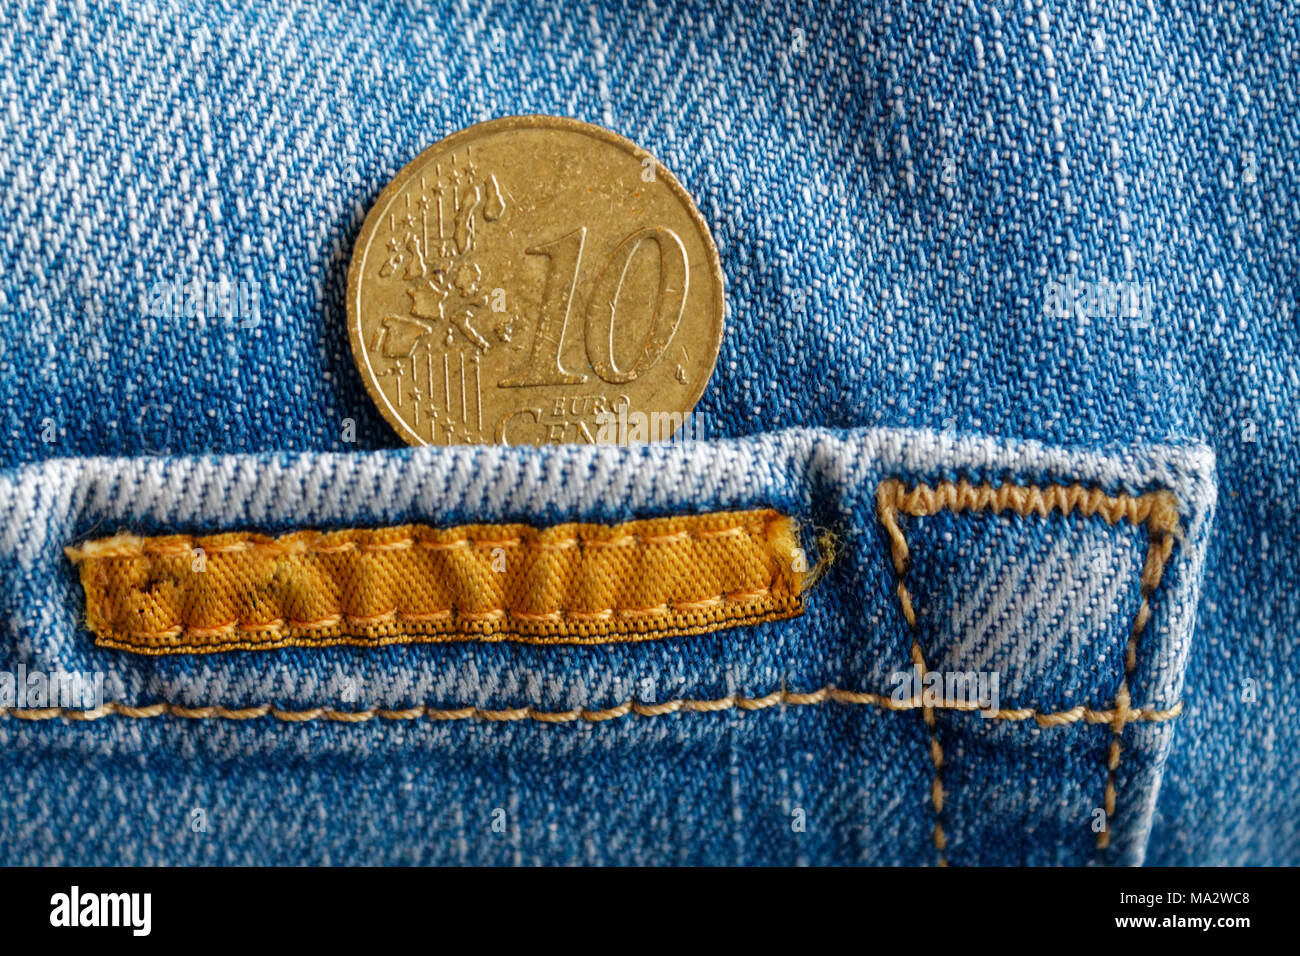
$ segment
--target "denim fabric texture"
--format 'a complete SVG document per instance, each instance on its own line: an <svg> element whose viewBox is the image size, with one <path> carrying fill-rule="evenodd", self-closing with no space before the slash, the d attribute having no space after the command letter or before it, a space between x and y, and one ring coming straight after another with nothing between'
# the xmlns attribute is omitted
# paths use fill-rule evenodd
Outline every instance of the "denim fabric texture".
<svg viewBox="0 0 1300 956"><path fill-rule="evenodd" d="M48 779L97 822L98 840L64 847L65 808L39 787L16 788L13 845L34 858L84 862L122 851L131 862L458 862L545 862L651 863L934 862L928 736L919 711L833 701L554 722L503 712L530 706L543 715L673 701L757 700L782 690L804 695L828 687L889 694L894 674L909 669L910 630L901 613L887 544L876 523L875 489L884 478L1085 484L1116 493L1166 487L1182 501L1184 530L1140 647L1134 706L1171 708L1179 702L1214 494L1211 453L1200 447L1133 447L1115 455L902 431L791 430L753 438L619 449L570 446L544 449L429 448L391 452L57 461L19 468L0 499L10 504L0 572L17 587L10 669L104 673L106 699L141 707L167 700L188 707L256 708L270 702L300 720L110 716L94 721L8 721L2 725L15 773ZM58 545L93 528L360 526L422 520L608 521L617 516L752 507L760 501L841 535L843 556L811 592L805 617L686 638L590 647L460 644L143 657L93 646L81 621L80 582ZM975 517L917 519L908 533L920 573L996 624L998 601L988 582L1032 578L1014 589L1030 620L1053 617L1047 640L1079 647L1010 649L1001 706L1054 714L1082 705L1108 708L1124 672L1122 654L1138 607L1138 549L1132 529L1093 517ZM938 718L947 747L949 856L956 862L1082 863L1100 859L1090 822L1105 789L1109 726L1074 720L1053 725L944 711ZM1109 860L1140 861L1176 721L1129 725ZM349 712L422 706L450 712L475 707L493 718L339 721L302 712L324 707ZM445 841L420 842L381 795L398 786ZM931 657L946 652L961 671L985 667L949 644L946 631L922 639ZM301 826L299 845L242 837L240 828L262 818L273 833ZM936 619L962 621L920 587L917 604ZM498 808L512 823L497 845L484 833ZM139 847L130 836L158 828L166 847ZM206 834L187 829L194 807L213 821ZM965 626L975 646L998 654L1000 645ZM311 824L284 819L291 807L311 807ZM1021 626L1016 641L1043 643L1037 631ZM1052 553L1079 553L1082 564L1069 568ZM1094 576L1112 582L1100 596L1090 588ZM796 835L794 812L812 825ZM348 800L348 789L376 799Z"/></svg>
<svg viewBox="0 0 1300 956"><path fill-rule="evenodd" d="M306 720L107 716L97 721L0 719L0 860L7 862L936 863L930 732L919 712L828 700L751 705L768 694L836 688L887 695L912 641L873 496L880 480L1087 484L1113 495L1173 491L1181 525L1129 678L1133 707L1183 708L1177 717L1125 726L1110 847L1099 852L1092 824L1106 788L1110 726L1081 719L1052 724L939 711L947 859L954 863L1298 863L1296 675L1300 326L1297 322L1297 10L1292 4L894 3L313 4L154 2L7 4L0 19L0 668L101 670L107 699L131 706L596 710L640 702L728 699L727 707L608 719ZM352 242L379 190L426 145L479 119L533 112L574 116L612 128L654 153L695 197L720 247L729 309L718 367L699 407L710 439L657 449L403 449L364 392L349 350L342 296ZM620 520L731 507L776 507L838 536L842 548L798 619L651 644L564 649L493 645L312 650L147 660L93 647L66 545L121 530L161 534L423 522ZM920 643L930 666L997 669L1006 709L1111 708L1122 678L1146 547L1141 528L1096 517L945 514L905 519ZM156 314L161 283L242 283L253 293L238 314Z"/></svg>

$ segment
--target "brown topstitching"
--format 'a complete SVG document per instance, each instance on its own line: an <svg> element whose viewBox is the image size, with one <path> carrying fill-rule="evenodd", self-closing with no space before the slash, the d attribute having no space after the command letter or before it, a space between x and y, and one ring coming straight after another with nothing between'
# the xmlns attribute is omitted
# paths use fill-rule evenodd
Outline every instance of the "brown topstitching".
<svg viewBox="0 0 1300 956"><path fill-rule="evenodd" d="M714 699L674 699L657 703L630 701L606 709L577 708L552 712L530 706L511 708L487 709L474 706L439 708L423 705L406 708L374 708L352 711L321 706L302 709L284 709L268 704L239 708L216 705L186 706L165 701L141 706L112 701L93 711L59 707L39 708L0 707L0 716L31 721L58 719L86 722L112 717L150 719L164 716L189 720L249 720L267 717L284 722L300 723L319 720L348 723L426 719L437 721L478 720L492 722L531 721L547 724L578 722L600 723L629 716L652 718L679 713L707 713L731 710L756 711L779 706L809 706L830 703L874 707L888 711L904 711L922 708L920 699L894 700L892 696L826 686L810 693L782 689L759 696L731 695ZM1117 710L1097 710L1079 705L1062 711L1044 712L1028 708L1002 709L990 714L981 713L982 719L997 719L1049 729L1080 723L1109 725L1121 717ZM1160 723L1174 719L1182 712L1181 703L1169 709L1130 708L1121 714L1123 721ZM938 709L966 712L977 711L977 706L942 704Z"/></svg>
<svg viewBox="0 0 1300 956"><path fill-rule="evenodd" d="M918 640L916 612L905 579L910 563L909 545L898 522L899 513L915 517L931 516L945 510L958 514L964 512L1014 513L1022 517L1078 513L1086 517L1098 516L1113 526L1122 521L1146 528L1148 548L1140 581L1140 605L1126 648L1124 672L1111 714L1112 738L1107 756L1107 779L1103 801L1105 823L1096 840L1100 851L1109 846L1111 823L1116 807L1116 781L1122 751L1121 739L1131 707L1130 678L1136 666L1138 641L1151 615L1149 597L1158 586L1178 532L1177 499L1167 489L1140 495L1124 494L1112 495L1080 485L974 485L966 480L908 487L899 479L885 479L876 489L877 516L888 538L901 609L912 634L911 658L922 680L927 670ZM939 865L947 865L946 840L942 825L944 791L942 785L943 752L938 739L934 707L921 708L930 739L930 756L934 771L930 789L934 818L932 837Z"/></svg>

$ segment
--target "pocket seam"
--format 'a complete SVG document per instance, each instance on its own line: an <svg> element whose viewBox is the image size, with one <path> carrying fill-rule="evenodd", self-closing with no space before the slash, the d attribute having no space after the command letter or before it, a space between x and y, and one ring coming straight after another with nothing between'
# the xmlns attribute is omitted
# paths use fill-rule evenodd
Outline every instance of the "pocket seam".
<svg viewBox="0 0 1300 956"><path fill-rule="evenodd" d="M1107 779L1103 800L1105 821L1096 842L1099 853L1108 849L1116 805L1117 777L1122 755L1122 738L1131 710L1130 678L1136 666L1139 640L1151 615L1150 596L1159 585L1176 540L1181 536L1176 495L1165 489L1138 495L1123 493L1114 495L1078 484L973 484L965 480L918 484L910 489L900 478L886 478L876 487L876 515L887 536L900 605L912 638L910 650L913 665L923 681L928 670L920 646L916 614L906 577L910 564L910 548L898 520L900 514L916 517L932 516L945 510L957 515L966 512L1014 513L1022 517L1081 514L1085 517L1098 516L1113 526L1125 521L1145 529L1149 544L1139 581L1140 603L1125 650L1124 671L1114 704L1110 724L1112 737L1106 760ZM947 866L947 840L942 823L944 793L942 785L943 752L938 735L934 706L921 707L929 738L929 753L933 771L930 788L933 823L931 835L938 866Z"/></svg>

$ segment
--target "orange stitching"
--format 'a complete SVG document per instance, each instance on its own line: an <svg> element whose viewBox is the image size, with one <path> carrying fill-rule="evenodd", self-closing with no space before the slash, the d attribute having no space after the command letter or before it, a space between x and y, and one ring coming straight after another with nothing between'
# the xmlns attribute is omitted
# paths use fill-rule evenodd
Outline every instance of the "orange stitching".
<svg viewBox="0 0 1300 956"><path fill-rule="evenodd" d="M320 648L334 646L381 647L397 644L444 643L471 640L487 642L506 641L536 645L588 645L646 641L669 637L681 637L713 632L725 627L756 624L788 618L802 611L801 598L793 597L747 610L739 610L725 618L691 616L667 617L663 626L639 626L648 616L629 614L623 616L638 626L633 629L612 631L601 630L602 622L579 622L577 626L593 628L576 632L552 631L528 632L499 626L492 620L469 622L470 629L462 632L436 626L436 619L428 628L408 615L406 627L391 631L392 623L377 626L372 634L356 636L347 633L333 634L323 629L315 635L304 637L286 629L289 636L272 639L222 641L213 639L200 644L188 643L147 644L132 638L126 641L110 636L97 636L96 645L151 656L159 656L177 653L212 653L233 650L267 650L294 647ZM166 630L155 634L175 637ZM540 627L552 622L531 622Z"/></svg>
<svg viewBox="0 0 1300 956"><path fill-rule="evenodd" d="M913 636L911 657L923 679L927 670L918 644L915 609L904 579L910 563L910 548L896 518L900 512L916 517L930 516L946 510L956 514L966 511L1014 512L1020 516L1079 513L1086 517L1099 516L1112 525L1127 521L1148 531L1149 547L1141 578L1141 602L1126 649L1125 670L1113 710L1109 712L1112 740L1107 759L1108 776L1104 801L1107 826L1096 838L1099 850L1109 846L1109 823L1114 813L1116 798L1115 782L1120 762L1122 732L1131 720L1129 678L1136 665L1138 639L1150 616L1149 596L1158 586L1178 532L1177 501L1171 492L1159 491L1142 495L1112 495L1076 484L1065 486L973 485L964 480L908 489L899 479L885 479L877 488L877 516L888 537L900 604ZM941 822L944 795L941 783L943 752L939 744L933 708L921 708L930 734L930 753L934 771L930 796L935 815L933 838L940 866L946 866L946 841ZM1085 710L1092 717L1101 712Z"/></svg>
<svg viewBox="0 0 1300 956"><path fill-rule="evenodd" d="M368 627L398 621L421 621L455 619L471 621L491 621L513 619L524 621L607 620L615 616L637 617L656 616L714 608L724 604L741 604L767 597L771 592L770 587L752 590L732 592L711 598L690 602L676 602L648 607L611 608L595 611L581 611L562 609L546 612L529 612L501 608L480 612L471 612L449 607L420 613L405 613L396 608L374 615L361 616L336 613L311 621L277 618L263 622L247 621L233 621L211 626L175 626L156 631L132 631L132 639L152 643L182 636L192 638L219 637L233 632L280 633L285 631L323 629L341 625Z"/></svg>
<svg viewBox="0 0 1300 956"><path fill-rule="evenodd" d="M202 547L208 556L234 553L301 554L305 555L356 552L383 552L415 548L438 551L468 548L525 547L540 550L560 550L578 547L591 548L629 547L639 545L661 545L693 540L709 540L741 534L759 535L765 533L767 526L781 517L777 515L765 524L746 523L720 529L695 531L688 529L664 535L648 535L628 534L608 539L577 536L550 541L531 539L520 536L503 539L477 539L469 537L438 541L407 537L376 543L343 542L336 544L248 540L241 540L219 545L200 546L193 538L188 546L176 544L160 545L151 543L149 539L124 536L104 542L93 542L86 546L65 548L65 553L75 564L94 559L148 557L175 559L191 559L195 548Z"/></svg>
<svg viewBox="0 0 1300 956"><path fill-rule="evenodd" d="M927 666L919 644L916 616L910 592L904 581L910 558L907 543L897 523L897 506L894 483L890 480L881 483L877 490L877 508L878 520L891 534L891 552L896 580L896 589L902 610L912 636L910 654L913 666L923 682L927 672ZM934 706L922 706L922 714L929 738L929 754L933 769L930 792L934 818L932 837L939 867L946 867L946 837L942 827L943 792L941 774L943 763L943 752L937 736L937 723Z"/></svg>
<svg viewBox="0 0 1300 956"><path fill-rule="evenodd" d="M769 509L649 518L606 526L572 523L539 530L522 525L467 525L444 530L412 525L382 529L292 533L274 540L257 534L151 538L120 536L64 549L79 568L87 599L87 619L99 645L148 654L180 653L345 643L361 646L435 640L512 640L536 643L596 643L690 634L797 615L813 576L795 570L798 541L794 520ZM512 546L520 557L487 571L486 549ZM415 548L458 552L431 566L412 554ZM633 548L641 572L630 578L615 548ZM209 558L202 568L188 567L196 547ZM540 598L534 599L538 581L547 583ZM375 552L374 564L357 554ZM693 571L707 561L706 576Z"/></svg>
<svg viewBox="0 0 1300 956"><path fill-rule="evenodd" d="M1127 722L1124 718L1130 706L1130 678L1136 667L1138 642L1151 614L1150 597L1161 581L1165 565L1171 554L1178 527L1176 510L1157 519L1154 515L1147 521L1148 549L1140 579L1140 605L1126 646L1124 672L1115 700L1115 717L1111 724L1112 738L1107 755L1107 779L1103 802L1106 827L1097 834L1098 850L1105 850L1110 844L1110 823L1115 814L1117 778L1122 752L1121 738Z"/></svg>
<svg viewBox="0 0 1300 956"><path fill-rule="evenodd" d="M1078 484L1038 486L1024 485L972 485L968 481L942 482L934 486L919 485L910 491L899 479L886 479L883 483L896 511L916 517L931 516L945 510L957 513L968 511L1011 511L1023 517L1032 515L1045 516L1055 511L1067 516L1076 510L1087 518L1098 514L1112 526L1124 520L1136 526L1154 519L1163 526L1176 527L1176 503L1171 493L1164 491L1135 496L1123 493L1114 496Z"/></svg>
<svg viewBox="0 0 1300 956"><path fill-rule="evenodd" d="M736 695L715 699L675 699L659 703L628 702L601 710L544 711L529 706L494 710L475 707L435 708L424 705L403 709L372 708L360 711L341 711L322 706L299 710L283 710L268 704L244 708L229 708L219 705L189 707L165 702L137 706L111 701L98 710L86 711L57 707L33 709L0 708L0 716L33 721L63 718L75 721L92 721L111 716L141 719L169 716L186 719L246 720L267 717L286 722L307 722L317 720L353 723L375 720L412 720L424 718L440 721L478 720L496 722L531 720L549 725L579 721L599 723L631 715L650 718L679 713L712 713L733 709L756 711L778 706L809 706L832 702L845 705L872 706L892 712L922 708L918 698L895 702L890 695L838 689L829 685L813 692L775 691L756 697ZM1080 722L1110 724L1119 711L1095 711L1082 705L1064 711L1047 713L1024 709L1001 710L987 718L1033 723L1042 729ZM1181 702L1169 709L1129 708L1122 716L1126 722L1163 722L1175 719L1183 711ZM972 712L974 706L942 704L938 708Z"/></svg>

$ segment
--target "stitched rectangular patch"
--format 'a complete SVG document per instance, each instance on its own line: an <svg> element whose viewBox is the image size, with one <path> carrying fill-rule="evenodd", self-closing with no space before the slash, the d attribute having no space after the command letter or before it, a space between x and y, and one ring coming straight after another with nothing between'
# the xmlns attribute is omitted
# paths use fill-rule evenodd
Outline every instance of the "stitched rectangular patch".
<svg viewBox="0 0 1300 956"><path fill-rule="evenodd" d="M98 645L143 654L208 653L227 650L505 639L540 644L591 644L689 635L799 615L808 575L792 519L769 509L647 519L615 525L567 524L541 529L515 524L480 524L441 529L418 525L327 532L303 531L276 538L250 533L142 538L125 534L64 549L78 566L87 601L86 619Z"/></svg>

